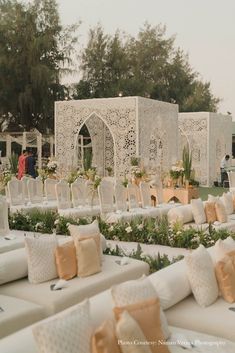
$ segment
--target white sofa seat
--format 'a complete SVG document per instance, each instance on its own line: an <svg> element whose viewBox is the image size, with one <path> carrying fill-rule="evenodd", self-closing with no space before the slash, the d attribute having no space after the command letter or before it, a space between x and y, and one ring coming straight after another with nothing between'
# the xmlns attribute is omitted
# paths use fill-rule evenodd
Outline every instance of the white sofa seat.
<svg viewBox="0 0 235 353"><path fill-rule="evenodd" d="M215 303L205 308L200 307L197 303L192 295L165 311L169 324L172 325L212 335L225 338L232 341L235 341L235 313L227 308L234 307L235 309L235 304L230 304L226 302L223 298L218 298Z"/></svg>
<svg viewBox="0 0 235 353"><path fill-rule="evenodd" d="M46 316L42 307L31 302L26 301L16 298L8 296L0 295L0 306L3 311L0 312L0 338L2 338L33 323L42 319Z"/></svg>
<svg viewBox="0 0 235 353"><path fill-rule="evenodd" d="M175 338L180 336L186 340L195 343L195 348L191 348L189 352L196 353L235 353L235 344L224 339L199 333L176 327L170 326L171 337L169 339L169 349L171 353L184 353L186 349L179 346L171 345L170 342L175 342ZM32 326L31 326L5 338L0 341L0 351L10 353L37 353L38 350L33 337L32 330ZM113 306L110 291L106 291L95 296L90 299L91 309L91 314L93 329L97 328L104 320L113 317L112 306ZM220 342L222 341L224 345L216 345L216 342ZM213 345L209 346L210 341ZM21 349L19 352L19 346Z"/></svg>
<svg viewBox="0 0 235 353"><path fill-rule="evenodd" d="M72 208L58 209L58 212L60 216L65 217L70 217L74 218L79 217L96 216L100 214L100 207L96 205L92 206L94 207L87 206L77 207Z"/></svg>
<svg viewBox="0 0 235 353"><path fill-rule="evenodd" d="M58 312L83 300L87 297L89 297L105 290L113 285L127 280L139 278L144 274L148 274L149 270L149 265L145 262L133 259L129 259L129 263L122 266L116 263L116 261L120 262L120 257L105 255L102 265L102 272L96 274L85 278L78 278L78 277L68 281L68 287L62 290L54 291L50 291L50 285L57 282L57 279L39 284L30 284L27 278L4 284L0 286L0 294L8 295L33 302L44 307L48 316Z"/></svg>

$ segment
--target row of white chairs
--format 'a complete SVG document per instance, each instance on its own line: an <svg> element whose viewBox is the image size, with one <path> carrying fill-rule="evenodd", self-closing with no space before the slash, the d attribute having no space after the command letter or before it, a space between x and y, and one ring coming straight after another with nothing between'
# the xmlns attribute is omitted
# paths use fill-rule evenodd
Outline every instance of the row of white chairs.
<svg viewBox="0 0 235 353"><path fill-rule="evenodd" d="M20 211L27 212L33 209L47 210L56 208L61 216L76 217L96 216L100 214L108 222L113 223L122 219L129 220L136 216L147 217L156 217L166 213L175 205L167 204L161 204L153 207L151 198L152 190L149 184L144 182L140 183L140 187L134 184L128 183L127 189L119 179L113 182L109 180L102 180L97 193L93 186L93 182L78 178L71 186L64 180L59 181L52 179L46 179L44 185L40 178L34 179L25 177L20 180L15 179L8 182L8 189L11 212Z"/></svg>
<svg viewBox="0 0 235 353"><path fill-rule="evenodd" d="M152 189L149 183L141 182L139 187L132 183L128 183L127 188L126 188L121 181L117 180L114 184L109 181L103 180L98 188L98 192L99 196L101 213L102 217L109 223L114 223L120 220L129 220L136 217L142 217L146 218L151 217L159 217L163 215L168 213L169 209L176 206L175 204L159 204L155 206L152 205Z"/></svg>

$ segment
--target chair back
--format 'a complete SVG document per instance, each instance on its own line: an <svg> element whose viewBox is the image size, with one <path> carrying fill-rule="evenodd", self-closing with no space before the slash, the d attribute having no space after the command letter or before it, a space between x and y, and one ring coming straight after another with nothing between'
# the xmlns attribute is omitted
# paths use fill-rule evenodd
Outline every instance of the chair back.
<svg viewBox="0 0 235 353"><path fill-rule="evenodd" d="M136 184L128 183L127 189L128 193L128 199L129 209L132 209L139 208L139 203L138 199L139 191L138 186Z"/></svg>
<svg viewBox="0 0 235 353"><path fill-rule="evenodd" d="M70 194L70 189L69 185L66 181L62 180L55 185L57 201L58 209L64 209L69 208L71 207Z"/></svg>
<svg viewBox="0 0 235 353"><path fill-rule="evenodd" d="M98 192L100 205L101 213L104 214L114 212L115 209L114 204L114 190L113 183L109 181L104 180L103 179L98 187Z"/></svg>
<svg viewBox="0 0 235 353"><path fill-rule="evenodd" d="M9 197L10 204L11 206L20 205L24 205L25 202L23 190L23 183L21 182L22 181L17 179L13 179L9 181L7 185Z"/></svg>
<svg viewBox="0 0 235 353"><path fill-rule="evenodd" d="M23 192L24 198L25 200L29 200L28 187L27 183L30 178L31 177L23 176L21 179L21 181L23 185Z"/></svg>
<svg viewBox="0 0 235 353"><path fill-rule="evenodd" d="M7 235L10 232L8 218L8 205L6 199L2 196L0 196L0 235L3 236Z"/></svg>
<svg viewBox="0 0 235 353"><path fill-rule="evenodd" d="M71 184L72 201L73 207L79 207L84 206L86 205L87 191L86 181L84 179L80 178L77 178L75 182Z"/></svg>
<svg viewBox="0 0 235 353"><path fill-rule="evenodd" d="M90 207L99 205L99 200L98 193L97 189L94 189L94 183L92 181L88 180L86 182L86 204Z"/></svg>
<svg viewBox="0 0 235 353"><path fill-rule="evenodd" d="M42 203L43 201L43 185L42 180L38 179L29 178L28 182L27 180L28 193L29 197L29 201L32 203Z"/></svg>
<svg viewBox="0 0 235 353"><path fill-rule="evenodd" d="M45 178L44 185L46 200L49 201L55 201L57 200L56 195L56 191L55 187L58 182L57 180L48 178L46 180Z"/></svg>
<svg viewBox="0 0 235 353"><path fill-rule="evenodd" d="M122 183L120 180L117 180L115 184L115 200L116 210L121 211L127 211L127 189Z"/></svg>
<svg viewBox="0 0 235 353"><path fill-rule="evenodd" d="M140 194L142 207L150 207L152 206L151 197L151 193L150 186L149 184L145 182L141 182L139 188L140 186Z"/></svg>

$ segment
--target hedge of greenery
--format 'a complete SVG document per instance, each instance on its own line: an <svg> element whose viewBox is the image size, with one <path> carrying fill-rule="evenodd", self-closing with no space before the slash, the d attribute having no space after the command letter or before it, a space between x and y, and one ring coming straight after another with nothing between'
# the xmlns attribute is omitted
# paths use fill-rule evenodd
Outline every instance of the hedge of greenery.
<svg viewBox="0 0 235 353"><path fill-rule="evenodd" d="M206 230L189 228L185 230L181 224L175 224L172 228L168 223L167 218L157 219L153 218L145 219L136 219L129 222L121 222L111 225L98 218L100 229L106 238L111 240L126 241L149 244L155 244L183 248L197 248L199 244L203 244L206 247L212 246L219 239L224 239L231 235L235 240L235 233L227 230L226 229L216 230L210 225ZM71 218L60 217L57 212L43 212L35 211L28 214L16 213L13 215L9 216L9 224L11 229L44 233L54 233L58 234L69 235L68 224L87 224L92 222L93 218L84 218L75 220Z"/></svg>

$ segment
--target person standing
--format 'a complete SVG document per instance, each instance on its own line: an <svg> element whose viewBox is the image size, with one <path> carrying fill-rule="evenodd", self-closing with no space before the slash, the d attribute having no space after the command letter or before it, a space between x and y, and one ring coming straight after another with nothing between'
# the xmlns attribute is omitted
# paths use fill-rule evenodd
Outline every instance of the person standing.
<svg viewBox="0 0 235 353"><path fill-rule="evenodd" d="M226 170L230 165L229 161L230 157L228 154L226 155L222 158L220 166L221 176L221 186L223 186L224 181L228 180L227 172Z"/></svg>
<svg viewBox="0 0 235 353"><path fill-rule="evenodd" d="M30 175L32 178L36 178L36 171L35 169L36 161L34 156L32 150L29 150L28 155L26 159L25 166L26 174Z"/></svg>
<svg viewBox="0 0 235 353"><path fill-rule="evenodd" d="M27 151L25 150L23 150L21 155L20 156L18 160L18 173L17 178L20 180L25 174L25 166L27 155Z"/></svg>

